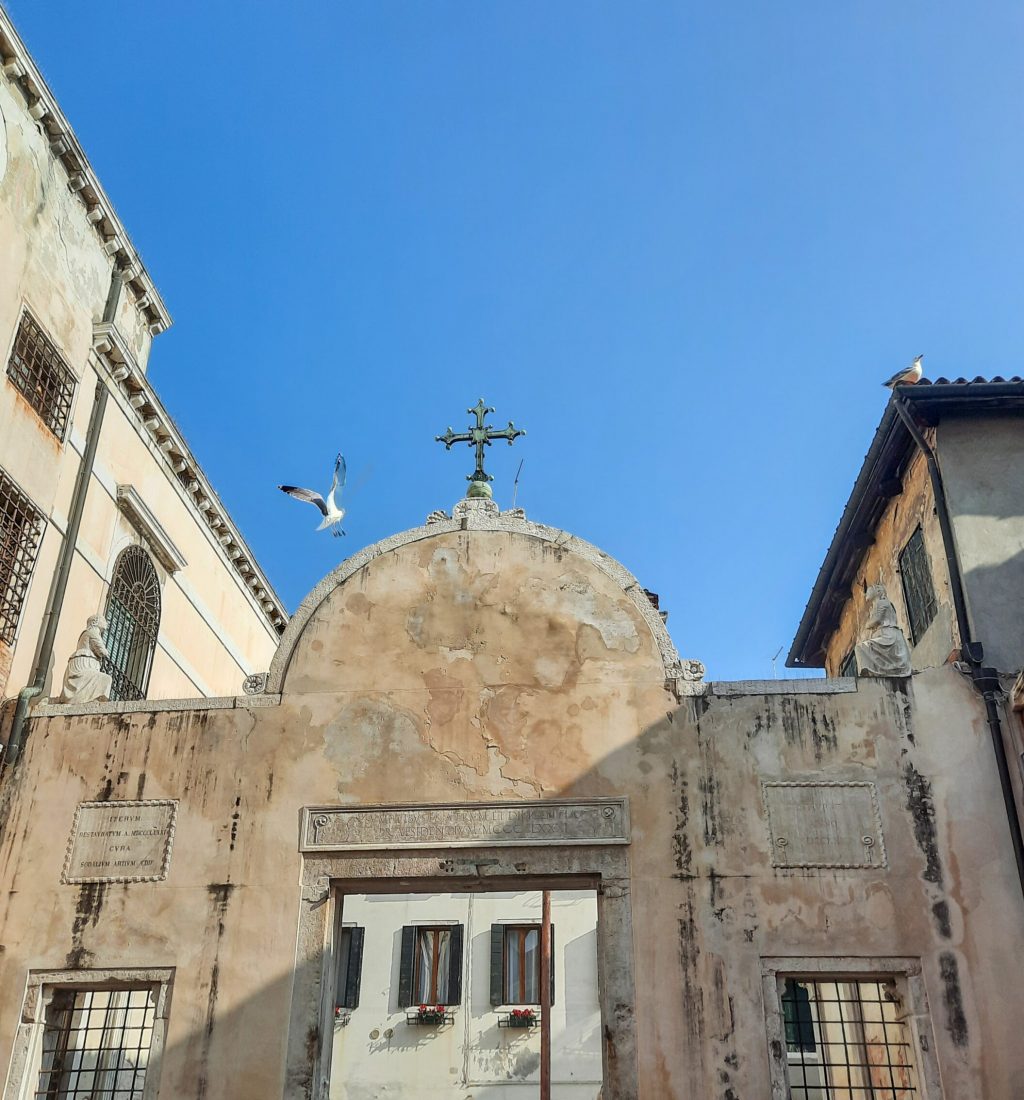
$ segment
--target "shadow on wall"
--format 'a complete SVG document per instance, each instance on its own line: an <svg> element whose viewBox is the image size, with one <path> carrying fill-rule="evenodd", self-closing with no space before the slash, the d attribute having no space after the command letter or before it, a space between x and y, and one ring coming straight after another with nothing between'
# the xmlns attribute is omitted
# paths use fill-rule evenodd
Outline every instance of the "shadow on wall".
<svg viewBox="0 0 1024 1100"><path fill-rule="evenodd" d="M947 668L924 674L946 702L964 700L962 727L953 711L955 730L914 729L913 688L901 681L862 683L857 693L837 695L713 697L688 699L552 797L594 797L633 792L630 891L639 999L635 1010L644 1096L767 1096L769 1078L759 959L772 954L922 956L936 1034L948 1060L953 1086L967 1096L981 1080L978 1018L999 1035L998 1023L973 1000L966 972L978 962L978 945L964 933L964 892L977 888L977 870L963 862L955 872L946 856L952 814L944 799L967 794L998 828L998 787L988 757L970 748L971 737L983 744L982 716L971 688ZM179 1100L309 1100L317 1094L311 1072L322 1037L315 1021L306 1030L307 1071L290 1080L268 1080L263 1066L285 1066L293 988L319 983L318 963L273 979L239 1004L232 993L261 961L256 933L270 935L266 913L254 903L255 930L246 926L249 911L235 903L238 895L258 886L210 886L210 919L195 972L177 977L198 986L190 1001L202 1010L183 1019L186 999L173 997L159 1095ZM870 778L879 784L892 863L887 872L851 879L840 874L777 871L771 865L760 787L761 777L829 776ZM1015 920L1019 899L1000 889L1003 878L1015 888L1008 847L983 863L989 906ZM108 941L104 911L98 911L76 940L94 967L118 962L90 949ZM134 887L110 893L125 939L134 935L125 896ZM279 912L273 935L294 935L298 889L294 908ZM400 932L393 940L392 988L397 998ZM958 766L942 759L960 741L966 754ZM456 1100L486 1100L491 1089L474 1087ZM239 836L239 843L258 843L259 827ZM139 727L139 758L152 732ZM215 753L224 747L211 739L197 751ZM173 929L174 898L169 896L165 918ZM1012 1049L1002 1054L1004 1066L1023 1056ZM987 929L999 939L1004 929L988 919ZM582 937L569 950L594 950ZM613 1012L632 1015L635 1006L623 1003Z"/></svg>
<svg viewBox="0 0 1024 1100"><path fill-rule="evenodd" d="M972 627L976 639L983 643L985 664L997 668L1001 673L1016 674L1024 665L1024 549L1001 563L980 566L965 571L964 580Z"/></svg>

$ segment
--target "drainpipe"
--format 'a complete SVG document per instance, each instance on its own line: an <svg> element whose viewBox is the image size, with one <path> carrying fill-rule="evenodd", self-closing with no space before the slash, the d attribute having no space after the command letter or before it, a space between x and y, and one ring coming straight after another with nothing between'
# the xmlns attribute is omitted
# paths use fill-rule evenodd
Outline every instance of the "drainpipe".
<svg viewBox="0 0 1024 1100"><path fill-rule="evenodd" d="M20 692L4 757L4 767L13 765L20 756L29 708L32 700L42 694L55 640L57 629L76 548L83 513L109 393L105 380L101 376L97 381L94 400L86 435L85 449L76 477L66 531L62 545L55 580L45 614L32 682ZM121 271L115 267L112 273L110 287L102 318L104 323L113 322L123 283Z"/></svg>
<svg viewBox="0 0 1024 1100"><path fill-rule="evenodd" d="M897 390L894 395L896 411L925 459L936 505L936 509L948 570L955 615L961 642L961 655L968 665L972 682L983 698L1014 854L1020 885L1024 893L1024 837L1013 791L997 699L997 695L1001 690L997 672L994 668L982 666L983 645L973 638L965 601L962 576L953 536L952 526L940 471L933 451L925 439L912 415L905 398Z"/></svg>

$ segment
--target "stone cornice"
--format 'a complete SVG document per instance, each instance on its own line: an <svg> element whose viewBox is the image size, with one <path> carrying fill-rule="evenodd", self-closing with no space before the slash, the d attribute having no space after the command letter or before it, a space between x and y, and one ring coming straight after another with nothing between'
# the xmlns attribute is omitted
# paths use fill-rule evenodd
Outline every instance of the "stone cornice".
<svg viewBox="0 0 1024 1100"><path fill-rule="evenodd" d="M169 478L188 502L191 509L209 528L228 567L234 571L253 603L262 613L276 634L282 634L288 621L286 610L196 459L148 380L139 368L130 350L115 326L109 323L100 323L94 326L93 348L107 375L107 382L125 410L135 421L140 434L149 439L166 465Z"/></svg>
<svg viewBox="0 0 1024 1100"><path fill-rule="evenodd" d="M0 5L0 70L11 85L18 88L24 98L29 115L49 143L52 156L62 165L67 174L67 186L83 204L86 219L93 227L105 251L122 271L125 285L131 290L136 308L144 318L151 334L156 335L170 327L172 319L139 254L135 249L69 123L4 9Z"/></svg>

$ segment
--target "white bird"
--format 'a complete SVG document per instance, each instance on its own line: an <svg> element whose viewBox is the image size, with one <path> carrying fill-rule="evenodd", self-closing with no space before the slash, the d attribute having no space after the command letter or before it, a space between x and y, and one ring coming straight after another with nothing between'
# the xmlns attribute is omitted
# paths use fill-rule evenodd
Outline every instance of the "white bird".
<svg viewBox="0 0 1024 1100"><path fill-rule="evenodd" d="M912 384L917 383L921 378L923 374L922 361L924 355L918 355L909 367L902 370L894 375L883 384L887 387L893 390L897 385Z"/></svg>
<svg viewBox="0 0 1024 1100"><path fill-rule="evenodd" d="M337 506L335 500L336 490L344 488L346 476L346 465L343 455L339 453L336 459L332 484L326 500L318 493L309 489L285 485L277 486L281 491L296 499L314 504L320 511L324 517L317 530L332 528L332 536L339 537L346 533L339 525L345 514L345 509Z"/></svg>

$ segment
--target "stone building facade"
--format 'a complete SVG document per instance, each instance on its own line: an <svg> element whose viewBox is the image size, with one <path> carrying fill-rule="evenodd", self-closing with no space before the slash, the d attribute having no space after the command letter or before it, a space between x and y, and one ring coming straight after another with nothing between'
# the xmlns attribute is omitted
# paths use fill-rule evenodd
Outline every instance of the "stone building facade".
<svg viewBox="0 0 1024 1100"><path fill-rule="evenodd" d="M370 921L368 900L523 897L543 888L592 896L601 1098L795 1098L801 1100L1013 1099L1024 1091L1024 1054L1017 1039L1024 995L1015 981L1024 912L981 701L969 678L947 663L901 678L705 683L695 662L682 660L640 583L622 566L579 538L478 499L351 557L310 593L283 634L260 696L38 709L21 758L3 779L3 952L0 956L0 1065L7 1066L6 1100L52 1083L52 1050L86 1049L71 1009L109 1019L85 997L136 997L132 1045L109 1056L137 1082L132 1098L504 1097L473 1065L503 1063L522 1097L538 1094L532 1060L514 1058L480 980L465 982L450 1026L474 1037L461 1063L446 1061L451 1032L408 1022L400 1001L369 996L347 1012L338 1038L344 929L390 928L374 949L380 986L401 985L401 932L414 917ZM556 969L577 936L557 934Z"/></svg>
<svg viewBox="0 0 1024 1100"><path fill-rule="evenodd" d="M236 692L248 674L267 665L288 616L146 375L152 341L171 324L168 311L68 123L5 12L0 8L0 488L0 701L36 684L35 699L60 694L63 672L90 615L106 615L114 695L118 698L212 696Z"/></svg>

